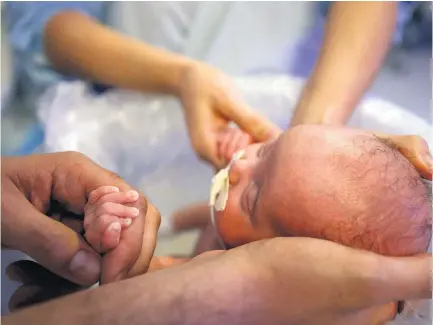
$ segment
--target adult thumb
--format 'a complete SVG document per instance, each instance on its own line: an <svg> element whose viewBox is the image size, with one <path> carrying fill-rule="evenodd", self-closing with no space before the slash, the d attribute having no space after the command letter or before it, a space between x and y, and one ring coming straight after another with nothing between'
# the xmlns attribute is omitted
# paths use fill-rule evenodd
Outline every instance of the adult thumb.
<svg viewBox="0 0 433 325"><path fill-rule="evenodd" d="M4 243L9 246L25 253L51 271L75 283L83 285L89 285L98 281L100 273L100 257L84 240L81 235L57 221L46 216L35 209L31 203L26 200L15 205L14 218L10 218L12 223L2 223L8 229L2 229L2 235L7 233Z"/></svg>
<svg viewBox="0 0 433 325"><path fill-rule="evenodd" d="M433 160L430 154L428 145L426 141L421 137L417 135L394 135L378 133L376 131L375 135L379 138L385 141L391 140L393 144L400 153L405 156L424 178L432 181L432 176Z"/></svg>

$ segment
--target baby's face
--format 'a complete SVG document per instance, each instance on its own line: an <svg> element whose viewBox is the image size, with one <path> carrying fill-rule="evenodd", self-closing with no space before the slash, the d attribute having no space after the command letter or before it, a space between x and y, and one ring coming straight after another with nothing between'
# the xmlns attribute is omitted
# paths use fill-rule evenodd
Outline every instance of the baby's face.
<svg viewBox="0 0 433 325"><path fill-rule="evenodd" d="M286 203L288 198L284 195L287 184L292 178L287 171L296 168L299 163L299 156L306 157L305 148L300 149L298 129L292 129L283 133L278 139L270 142L248 145L242 158L234 161L231 166L229 173L229 179L230 187L225 210L216 212L215 224L222 239L228 246L232 247L241 245L257 240L279 236L290 236L284 230L291 226L286 221L291 218L287 213ZM320 150L313 149L317 155ZM302 130L301 135L304 135Z"/></svg>
<svg viewBox="0 0 433 325"><path fill-rule="evenodd" d="M235 246L260 239L274 236L274 231L270 229L271 225L268 219L263 217L263 203L266 197L268 182L269 167L272 160L274 149L278 140L272 142L248 145L246 149L243 157L233 162L229 172L229 178L230 188L228 198L225 209L216 213L216 226L219 230L225 242Z"/></svg>

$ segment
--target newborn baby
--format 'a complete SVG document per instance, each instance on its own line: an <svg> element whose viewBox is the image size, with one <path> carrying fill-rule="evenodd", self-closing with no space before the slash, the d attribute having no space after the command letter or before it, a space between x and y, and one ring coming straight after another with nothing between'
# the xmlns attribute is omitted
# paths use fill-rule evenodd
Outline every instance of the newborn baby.
<svg viewBox="0 0 433 325"><path fill-rule="evenodd" d="M320 238L387 255L412 255L427 250L431 235L431 205L428 191L422 182L416 170L392 145L364 131L332 126L299 126L285 132L274 142L248 145L252 140L239 129L223 129L219 135L218 150L221 158L228 158L237 150L246 146L243 157L232 162L228 175L230 186L224 210L215 212L215 226L226 247L230 248L260 239L283 236L296 236ZM102 187L92 193L87 206L85 220L86 238L96 250L103 252L116 246L120 238L121 229L129 226L137 211L124 205L138 199L133 195L128 195L110 187ZM203 214L203 209L185 209Z"/></svg>
<svg viewBox="0 0 433 325"><path fill-rule="evenodd" d="M228 172L229 188L227 200L223 211L215 211L215 226L224 244L229 248L265 238L294 236L320 238L386 255L398 256L413 255L427 250L431 236L431 204L429 192L414 167L393 146L391 142L386 142L367 132L342 127L320 126L298 126L285 132L274 142L248 145L242 157L232 162Z"/></svg>

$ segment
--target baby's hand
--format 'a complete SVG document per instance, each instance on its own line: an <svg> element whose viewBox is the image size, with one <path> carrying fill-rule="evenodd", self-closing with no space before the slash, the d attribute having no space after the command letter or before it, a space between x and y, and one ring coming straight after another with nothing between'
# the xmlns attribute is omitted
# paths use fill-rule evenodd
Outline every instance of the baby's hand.
<svg viewBox="0 0 433 325"><path fill-rule="evenodd" d="M87 203L85 207L84 226L86 239L93 248L100 253L104 253L115 248L118 244L120 240L121 230L129 227L132 223L133 219L139 215L139 211L137 208L124 205L128 203L133 203L138 200L139 196L137 191L120 192L118 188L111 186L102 186L91 192Z"/></svg>
<svg viewBox="0 0 433 325"><path fill-rule="evenodd" d="M227 127L220 131L217 137L218 155L220 159L224 159L225 163L229 163L231 159L233 154L239 150L246 148L250 144L252 143L252 139L250 135L237 128L231 128Z"/></svg>

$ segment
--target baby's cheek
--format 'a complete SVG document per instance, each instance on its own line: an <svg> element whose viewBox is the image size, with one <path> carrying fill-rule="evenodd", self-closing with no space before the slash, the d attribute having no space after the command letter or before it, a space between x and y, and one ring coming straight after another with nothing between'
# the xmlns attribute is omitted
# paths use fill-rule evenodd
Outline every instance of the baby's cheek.
<svg viewBox="0 0 433 325"><path fill-rule="evenodd" d="M215 226L220 236L224 243L228 245L233 247L238 246L244 244L249 241L248 238L250 238L252 230L249 224L246 219L243 215L238 203L233 200L228 200L225 210L216 212L215 217Z"/></svg>

